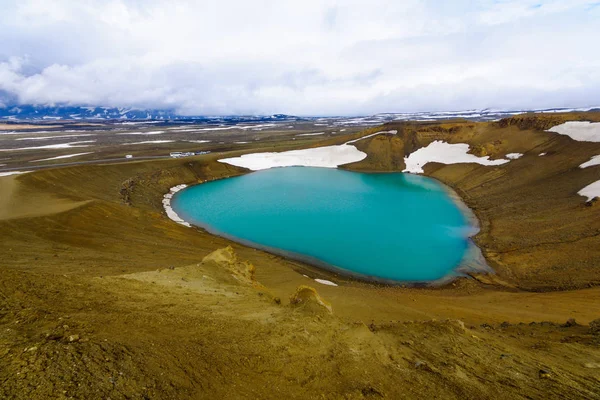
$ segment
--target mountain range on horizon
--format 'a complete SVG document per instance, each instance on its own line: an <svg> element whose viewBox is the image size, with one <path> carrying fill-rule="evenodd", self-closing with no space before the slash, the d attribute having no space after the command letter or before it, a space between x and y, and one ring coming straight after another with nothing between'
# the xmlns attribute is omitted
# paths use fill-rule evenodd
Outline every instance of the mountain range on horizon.
<svg viewBox="0 0 600 400"><path fill-rule="evenodd" d="M358 122L367 125L396 120L418 120L422 121L461 118L476 121L485 121L501 119L508 116L531 112L545 112L549 113L579 111L600 111L600 107L570 108L522 109L507 110L493 109L453 111L426 111L416 112L382 113L369 116L342 117L338 116L296 116L284 114L262 115L237 115L217 116L195 115L182 115L173 110L94 106L71 106L65 105L53 106L28 104L24 105L0 106L0 120L9 121L50 121L54 120L67 121L87 120L120 121L191 121L209 123L228 123L278 121L293 121L327 119L343 119Z"/></svg>

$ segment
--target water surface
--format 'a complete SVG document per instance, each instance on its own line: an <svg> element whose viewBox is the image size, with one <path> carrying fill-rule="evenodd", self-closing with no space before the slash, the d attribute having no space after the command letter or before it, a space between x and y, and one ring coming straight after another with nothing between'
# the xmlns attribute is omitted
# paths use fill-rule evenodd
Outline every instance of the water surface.
<svg viewBox="0 0 600 400"><path fill-rule="evenodd" d="M248 244L293 256L350 275L381 280L420 282L435 281L453 273L467 251L469 226L466 218L442 186L430 178L400 173L375 174L359 173L327 168L288 167L271 169L193 186L178 193L172 201L172 207L184 220L218 234Z"/></svg>

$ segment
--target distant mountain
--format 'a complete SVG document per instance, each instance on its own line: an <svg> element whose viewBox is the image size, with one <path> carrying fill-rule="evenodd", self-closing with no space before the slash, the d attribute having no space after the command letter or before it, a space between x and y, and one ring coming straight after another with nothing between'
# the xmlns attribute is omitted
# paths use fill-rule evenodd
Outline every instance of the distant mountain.
<svg viewBox="0 0 600 400"><path fill-rule="evenodd" d="M457 111L398 113L385 113L368 116L346 117L299 117L282 114L278 114L267 116L185 116L177 114L174 110L144 109L84 106L49 106L27 105L0 106L0 120L17 121L44 121L59 120L64 121L83 120L92 121L96 120L111 121L187 121L199 123L216 124L251 123L263 122L326 121L339 125L376 125L391 121L433 121L458 118L476 121L490 121L528 112L546 112L548 113L599 110L599 108L560 108L529 110L498 110L492 109Z"/></svg>
<svg viewBox="0 0 600 400"><path fill-rule="evenodd" d="M20 121L69 120L122 120L126 121L153 120L163 121L172 120L191 120L205 122L229 122L233 123L242 122L283 121L294 121L300 118L279 114L268 116L231 116L221 117L199 116L185 116L179 115L173 110L142 109L128 108L77 106L49 106L27 105L16 105L12 106L0 107L0 119Z"/></svg>

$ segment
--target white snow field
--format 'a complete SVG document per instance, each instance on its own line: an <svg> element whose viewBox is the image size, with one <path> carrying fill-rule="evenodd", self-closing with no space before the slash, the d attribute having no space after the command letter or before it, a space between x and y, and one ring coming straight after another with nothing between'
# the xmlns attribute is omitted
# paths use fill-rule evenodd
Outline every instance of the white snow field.
<svg viewBox="0 0 600 400"><path fill-rule="evenodd" d="M298 136L314 136L323 135L326 133L324 132L317 132L313 133L308 133L295 135Z"/></svg>
<svg viewBox="0 0 600 400"><path fill-rule="evenodd" d="M405 158L406 168L403 172L419 173L423 173L423 166L430 162L436 162L445 164L468 163L476 163L481 165L490 166L500 165L510 162L506 159L489 160L489 156L481 157L468 153L469 149L469 145L464 143L456 144L451 144L441 141L434 141L426 147L417 150Z"/></svg>
<svg viewBox="0 0 600 400"><path fill-rule="evenodd" d="M579 167L583 169L583 168L592 167L590 166L600 165L600 155L597 155L593 157L588 161L580 165Z"/></svg>
<svg viewBox="0 0 600 400"><path fill-rule="evenodd" d="M118 135L156 135L160 134L165 133L164 129L163 131L155 131L137 132L122 132L116 134Z"/></svg>
<svg viewBox="0 0 600 400"><path fill-rule="evenodd" d="M600 197L600 180L598 180L580 190L578 194L582 196L587 197L588 201L590 201L597 197Z"/></svg>
<svg viewBox="0 0 600 400"><path fill-rule="evenodd" d="M10 171L6 172L0 172L0 177L8 176L12 175L23 174L28 172L30 171Z"/></svg>
<svg viewBox="0 0 600 400"><path fill-rule="evenodd" d="M253 153L243 155L239 157L226 158L218 161L245 168L255 171L277 167L300 166L335 168L342 165L354 162L360 161L367 157L366 153L360 151L350 144L377 135L387 133L395 134L398 131L383 131L341 144L308 149L295 150L280 152Z"/></svg>
<svg viewBox="0 0 600 400"><path fill-rule="evenodd" d="M600 142L600 122L596 123L593 123L585 121L570 121L551 128L547 132L554 132L562 135L566 135L577 141Z"/></svg>
<svg viewBox="0 0 600 400"><path fill-rule="evenodd" d="M0 152L9 151L34 150L43 149L61 149L81 147L89 147L88 143L92 143L97 141L94 140L89 140L85 141L71 142L68 143L49 145L29 147L12 149L0 149Z"/></svg>
<svg viewBox="0 0 600 400"><path fill-rule="evenodd" d="M148 144L152 144L171 143L175 141L173 140L156 140L152 141L144 141L132 143L125 143L121 145L129 145Z"/></svg>
<svg viewBox="0 0 600 400"><path fill-rule="evenodd" d="M29 161L32 162L38 162L54 160L61 159L70 158L85 155L93 153L91 152L84 152L86 153L81 153L71 154L59 156L48 158L37 160Z"/></svg>

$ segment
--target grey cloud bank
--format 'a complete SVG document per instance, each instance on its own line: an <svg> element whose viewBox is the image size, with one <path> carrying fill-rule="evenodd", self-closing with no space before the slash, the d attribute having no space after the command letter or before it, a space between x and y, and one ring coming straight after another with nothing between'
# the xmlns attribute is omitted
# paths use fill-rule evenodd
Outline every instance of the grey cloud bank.
<svg viewBox="0 0 600 400"><path fill-rule="evenodd" d="M225 0L220 2L141 0L103 0L91 2L24 0L3 2L0 25L0 104L61 104L174 109L185 115L252 114L341 115L430 110L451 110L493 107L511 108L580 107L600 104L600 54L593 49L600 34L600 8L595 1L459 1L447 4L431 1L316 1L290 2L260 1L249 2Z"/></svg>

